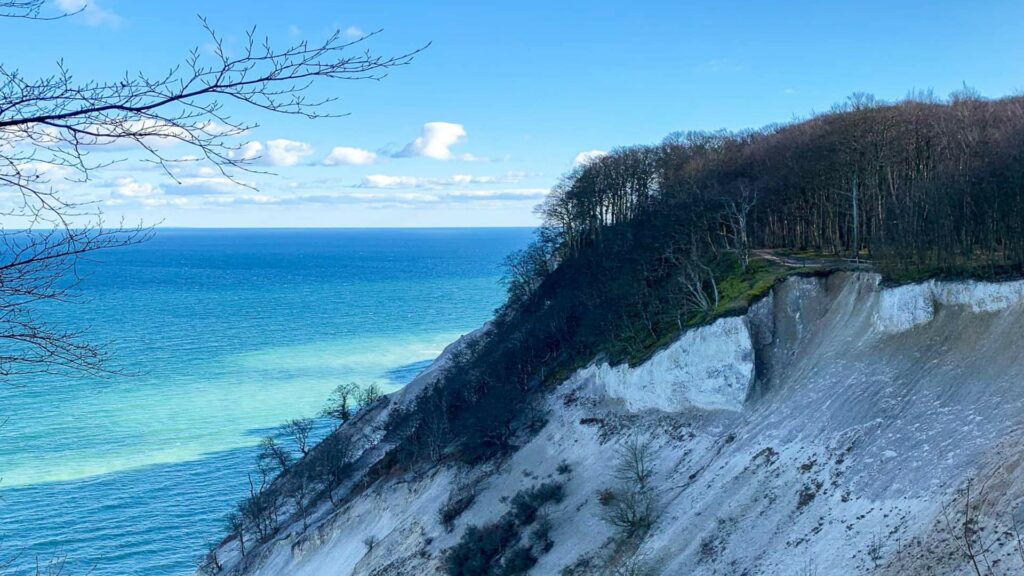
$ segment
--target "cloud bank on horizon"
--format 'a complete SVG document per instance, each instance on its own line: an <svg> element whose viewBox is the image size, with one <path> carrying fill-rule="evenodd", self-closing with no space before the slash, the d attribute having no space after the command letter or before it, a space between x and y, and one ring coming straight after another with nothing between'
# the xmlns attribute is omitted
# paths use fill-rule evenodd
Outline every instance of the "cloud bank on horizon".
<svg viewBox="0 0 1024 576"><path fill-rule="evenodd" d="M524 180L534 179L539 175L515 170L494 171L493 167L500 162L453 149L467 142L468 132L463 124L436 121L423 124L419 135L397 150L371 150L350 145L333 146L324 155L311 143L285 138L245 140L240 136L229 155L252 171L231 178L196 157L182 155L169 164L169 181L154 164L119 163L109 169L111 177L98 180L77 192L93 193L92 199L113 210L179 211L185 212L250 209L262 207L329 209L346 207L367 210L446 208L457 210L479 207L498 212L508 208L531 209L549 193L548 186L522 186ZM489 169L491 173L450 172L444 175L422 175L400 174L408 162L422 168L424 162L442 166L454 165ZM172 152L178 143L171 133L166 137L155 136L150 145ZM344 171L369 167L395 169L391 174L381 171L358 176ZM601 156L602 151L581 151L574 162ZM39 167L40 171L50 170L49 176L59 176L57 167ZM528 220L511 224L531 224Z"/></svg>

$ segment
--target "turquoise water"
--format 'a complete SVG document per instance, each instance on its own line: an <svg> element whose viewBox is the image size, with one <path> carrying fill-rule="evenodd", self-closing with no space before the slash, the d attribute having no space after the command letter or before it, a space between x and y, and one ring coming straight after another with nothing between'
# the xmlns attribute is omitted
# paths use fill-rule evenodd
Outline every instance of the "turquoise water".
<svg viewBox="0 0 1024 576"><path fill-rule="evenodd" d="M47 310L45 315L65 325L88 327L93 340L104 342L125 374L106 378L60 377L21 378L0 385L0 460L0 560L18 554L11 574L30 574L37 557L67 554L67 574L162 576L191 573L196 555L223 535L221 518L243 493L256 441L289 418L315 415L332 387L341 381L379 382L391 390L405 383L449 342L486 321L503 298L498 281L502 256L528 242L529 229L371 230L164 230L146 244L113 252L86 267L86 302Z"/></svg>

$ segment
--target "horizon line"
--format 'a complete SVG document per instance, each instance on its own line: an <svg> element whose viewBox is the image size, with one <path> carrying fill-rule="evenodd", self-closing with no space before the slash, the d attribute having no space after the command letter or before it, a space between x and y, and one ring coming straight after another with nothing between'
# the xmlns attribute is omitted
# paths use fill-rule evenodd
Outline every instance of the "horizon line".
<svg viewBox="0 0 1024 576"><path fill-rule="evenodd" d="M540 225L532 226L410 226L182 226L178 225L168 226L154 225L151 229L158 230L461 230L469 230L492 229L498 230L507 229L535 229Z"/></svg>

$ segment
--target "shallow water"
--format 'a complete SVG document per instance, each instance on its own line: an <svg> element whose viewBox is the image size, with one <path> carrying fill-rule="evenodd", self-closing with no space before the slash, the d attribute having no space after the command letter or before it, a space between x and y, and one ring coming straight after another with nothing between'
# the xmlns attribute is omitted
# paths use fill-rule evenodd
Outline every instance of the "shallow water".
<svg viewBox="0 0 1024 576"><path fill-rule="evenodd" d="M86 302L45 311L46 316L68 326L89 326L92 339L106 344L125 374L106 378L60 377L19 378L0 387L0 417L9 419L0 432L0 560L18 554L13 574L31 573L37 557L67 554L66 574L121 575L187 575L205 544L220 539L223 515L243 493L256 441L287 419L316 414L332 387L341 381L378 382L391 390L407 382L449 342L486 321L501 300L500 263L505 254L527 243L531 232L527 229L455 230L162 230L147 244L110 253L87 267Z"/></svg>

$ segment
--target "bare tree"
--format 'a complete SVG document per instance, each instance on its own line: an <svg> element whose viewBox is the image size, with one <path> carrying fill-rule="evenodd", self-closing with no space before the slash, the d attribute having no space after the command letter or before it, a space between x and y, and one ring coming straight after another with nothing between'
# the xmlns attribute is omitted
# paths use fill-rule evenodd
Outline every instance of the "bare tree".
<svg viewBox="0 0 1024 576"><path fill-rule="evenodd" d="M687 311L698 311L704 313L709 313L715 310L719 304L719 294L716 280L711 268L695 257L682 262L679 267L678 278L682 291L683 299L687 307Z"/></svg>
<svg viewBox="0 0 1024 576"><path fill-rule="evenodd" d="M260 451L258 455L258 461L264 464L268 464L270 469L276 468L278 472L282 472L290 467L293 457L284 446L279 443L272 436L268 436L263 438L260 444Z"/></svg>
<svg viewBox="0 0 1024 576"><path fill-rule="evenodd" d="M4 0L0 2L0 18L45 19L53 19L66 16L68 14L59 14L54 17L48 18L41 16L40 12L45 3L45 0Z"/></svg>
<svg viewBox="0 0 1024 576"><path fill-rule="evenodd" d="M649 439L638 436L632 436L617 448L617 462L615 470L615 477L619 480L636 486L645 490L650 488L655 471L655 453L653 445Z"/></svg>
<svg viewBox="0 0 1024 576"><path fill-rule="evenodd" d="M238 504L238 511L245 524L251 527L260 541L264 540L270 533L273 525L271 505L265 491L265 483L261 483L258 488L250 473L248 478L249 486L249 495Z"/></svg>
<svg viewBox="0 0 1024 576"><path fill-rule="evenodd" d="M322 412L323 416L329 417L337 420L339 426L348 420L353 415L353 405L360 390L359 384L353 382L339 384L333 391L328 399L328 404Z"/></svg>
<svg viewBox="0 0 1024 576"><path fill-rule="evenodd" d="M371 406L383 397L383 392L379 384L372 382L371 383L360 388L357 394L357 401L360 409L364 409Z"/></svg>
<svg viewBox="0 0 1024 576"><path fill-rule="evenodd" d="M749 263L751 244L749 236L749 215L757 200L756 193L744 182L739 182L740 191L735 198L726 197L722 199L725 207L722 217L724 228L723 232L728 246L737 254L743 270L746 271Z"/></svg>
<svg viewBox="0 0 1024 576"><path fill-rule="evenodd" d="M216 544L209 544L208 551L197 559L197 570L200 574L212 576L220 573L223 568L218 556L218 548Z"/></svg>
<svg viewBox="0 0 1024 576"><path fill-rule="evenodd" d="M47 557L36 556L35 563L34 576L60 576L65 573L64 571L67 559L67 555L62 552L58 551Z"/></svg>
<svg viewBox="0 0 1024 576"><path fill-rule="evenodd" d="M310 418L291 419L285 426L285 431L294 442L297 448L304 457L309 453L310 446L309 443L309 438L314 426L314 421Z"/></svg>
<svg viewBox="0 0 1024 576"><path fill-rule="evenodd" d="M252 188L240 175L255 171L252 155L243 153L237 138L257 125L233 115L246 109L312 118L341 115L330 106L337 98L307 98L308 88L325 80L380 80L389 69L410 63L418 50L394 56L375 56L363 47L377 32L349 41L337 32L321 43L302 42L277 48L250 28L240 51L229 51L209 23L200 19L213 50L192 49L177 66L162 74L129 73L107 80L80 80L60 62L48 77L28 78L8 62L0 63L0 193L5 200L0 206L0 214L9 220L0 232L0 377L32 372L103 371L103 351L82 339L83 334L47 324L32 312L41 301L70 301L77 292L80 260L102 250L137 243L149 237L151 230L144 227L104 226L98 206L73 200L61 191L59 182L88 183L96 171L129 158L95 159L93 152L122 150L125 145L174 181L181 163L209 166L234 183ZM45 26L40 22L74 15L59 13L48 17L44 0L0 0L0 19L23 19L26 26ZM171 156L166 143L180 143L190 150L189 156Z"/></svg>
<svg viewBox="0 0 1024 576"><path fill-rule="evenodd" d="M619 482L619 486L611 491L604 517L605 521L620 531L628 538L643 535L653 524L656 514L656 494L652 481L656 471L655 466L656 453L649 439L633 436L626 440L617 450L617 457L614 475Z"/></svg>
<svg viewBox="0 0 1024 576"><path fill-rule="evenodd" d="M314 470L309 466L298 466L293 469L291 476L292 482L290 487L291 491L290 495L297 513L301 516L303 524L303 530L308 529L309 506L311 497L314 495L314 479L311 473Z"/></svg>
<svg viewBox="0 0 1024 576"><path fill-rule="evenodd" d="M324 440L318 447L316 454L315 472L318 478L322 479L324 486L332 505L338 505L333 491L339 488L348 476L350 471L353 457L354 449L349 440L341 438L339 434L333 434Z"/></svg>
<svg viewBox="0 0 1024 576"><path fill-rule="evenodd" d="M231 511L225 518L225 526L229 533L238 538L240 551L240 556L245 556L245 517L237 511Z"/></svg>
<svg viewBox="0 0 1024 576"><path fill-rule="evenodd" d="M417 430L422 436L426 454L430 461L434 463L440 462L451 433L449 414L449 399L438 386L425 392L417 399L416 411L421 417Z"/></svg>
<svg viewBox="0 0 1024 576"><path fill-rule="evenodd" d="M946 529L955 546L977 576L987 576L992 574L992 566L988 559L988 554L998 542L995 538L985 538L982 522L982 513L988 502L988 495L986 489L990 476L972 494L972 480L968 480L964 488L960 493L963 501L962 510L956 510L956 501L951 505L943 504L942 511Z"/></svg>

